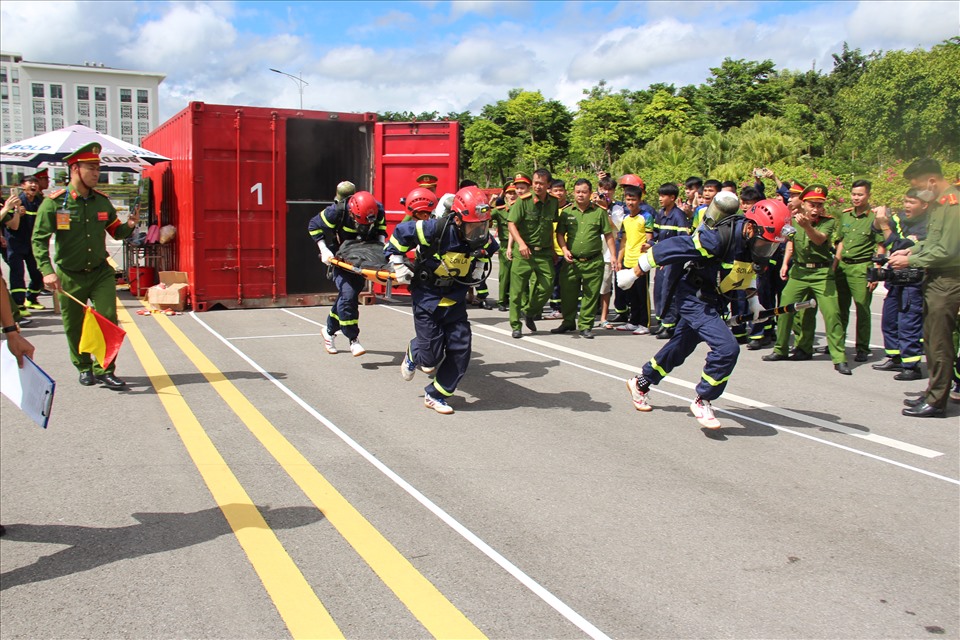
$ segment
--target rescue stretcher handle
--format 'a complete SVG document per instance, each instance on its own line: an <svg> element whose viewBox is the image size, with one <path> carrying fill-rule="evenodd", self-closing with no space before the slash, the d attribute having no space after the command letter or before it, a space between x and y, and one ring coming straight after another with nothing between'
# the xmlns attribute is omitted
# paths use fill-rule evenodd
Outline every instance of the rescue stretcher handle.
<svg viewBox="0 0 960 640"><path fill-rule="evenodd" d="M760 314L760 319L764 319L798 311L809 308L817 308L817 303L816 299L803 301L771 309L765 309ZM752 314L739 315L741 316L730 317L727 321L728 326L735 326L751 322L753 318Z"/></svg>

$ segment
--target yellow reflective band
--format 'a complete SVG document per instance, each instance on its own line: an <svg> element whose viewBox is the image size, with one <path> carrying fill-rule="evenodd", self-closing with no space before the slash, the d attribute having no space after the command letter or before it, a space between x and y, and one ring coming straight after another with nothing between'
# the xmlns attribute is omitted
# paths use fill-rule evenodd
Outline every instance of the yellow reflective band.
<svg viewBox="0 0 960 640"><path fill-rule="evenodd" d="M453 392L447 390L440 386L436 380L434 380L433 387L440 393L445 396L449 397L453 395Z"/></svg>
<svg viewBox="0 0 960 640"><path fill-rule="evenodd" d="M655 358L651 358L650 363L651 367L660 373L664 378L668 375L667 371L660 367Z"/></svg>
<svg viewBox="0 0 960 640"><path fill-rule="evenodd" d="M715 380L704 372L702 372L701 376L703 380L704 380L710 385L715 387L726 382L729 378L729 375L723 378L719 381Z"/></svg>
<svg viewBox="0 0 960 640"><path fill-rule="evenodd" d="M325 212L321 212L320 217L324 224L329 228L333 229L334 227L326 217Z"/></svg>
<svg viewBox="0 0 960 640"><path fill-rule="evenodd" d="M400 251L406 253L410 248L404 245L401 245L394 236L391 236L389 243Z"/></svg>
<svg viewBox="0 0 960 640"><path fill-rule="evenodd" d="M321 229L317 229L313 230L310 230L309 233L311 236L315 236L323 234L323 230Z"/></svg>
<svg viewBox="0 0 960 640"><path fill-rule="evenodd" d="M884 352L889 356L899 355L900 354L900 350L899 349L895 349L891 350L892 349L888 349Z"/></svg>
<svg viewBox="0 0 960 640"><path fill-rule="evenodd" d="M918 362L921 360L921 356L917 354L917 356L906 357L902 357L901 360L902 363L909 363Z"/></svg>
<svg viewBox="0 0 960 640"><path fill-rule="evenodd" d="M699 232L695 232L692 237L695 247L701 255L708 258L713 257L708 251L704 249L702 245L700 240L700 236Z"/></svg>
<svg viewBox="0 0 960 640"><path fill-rule="evenodd" d="M448 298L444 297L445 298L442 298L438 304L439 307L447 307L452 306L456 304L456 301L452 300Z"/></svg>
<svg viewBox="0 0 960 640"><path fill-rule="evenodd" d="M427 245L429 244L424 234L423 229L423 225L424 221L417 221L416 226L417 234L419 241L421 245Z"/></svg>
<svg viewBox="0 0 960 640"><path fill-rule="evenodd" d="M341 320L339 322L341 326L342 327L347 326L358 325L358 319L354 320L349 320L345 321Z"/></svg>

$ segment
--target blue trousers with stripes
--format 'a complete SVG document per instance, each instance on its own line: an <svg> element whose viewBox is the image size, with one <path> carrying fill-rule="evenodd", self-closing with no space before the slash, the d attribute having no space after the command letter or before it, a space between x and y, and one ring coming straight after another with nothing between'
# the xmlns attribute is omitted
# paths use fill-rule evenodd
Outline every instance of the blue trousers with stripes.
<svg viewBox="0 0 960 640"><path fill-rule="evenodd" d="M921 341L923 335L923 300L922 285L889 286L883 302L881 328L884 341L885 354L891 358L899 358L906 368L919 368L924 351Z"/></svg>
<svg viewBox="0 0 960 640"><path fill-rule="evenodd" d="M333 280L338 290L339 294L327 318L327 331L332 335L339 331L345 337L351 341L357 340L359 335L359 296L366 284L366 280L363 276L338 268L334 268Z"/></svg>
<svg viewBox="0 0 960 640"><path fill-rule="evenodd" d="M702 341L710 347L696 392L701 398L712 401L721 395L736 364L739 354L739 346L731 330L722 319L718 305L699 299L693 289L684 283L680 283L676 296L679 309L679 319L673 336L654 358L643 366L643 375L654 384L658 383L675 368L683 363Z"/></svg>
<svg viewBox="0 0 960 640"><path fill-rule="evenodd" d="M410 342L409 355L415 364L428 367L437 367L433 382L425 387L425 393L437 398L446 398L453 394L466 372L470 361L472 350L472 331L468 319L465 301L450 306L430 308L419 305L416 292L412 292L413 308L416 337Z"/></svg>

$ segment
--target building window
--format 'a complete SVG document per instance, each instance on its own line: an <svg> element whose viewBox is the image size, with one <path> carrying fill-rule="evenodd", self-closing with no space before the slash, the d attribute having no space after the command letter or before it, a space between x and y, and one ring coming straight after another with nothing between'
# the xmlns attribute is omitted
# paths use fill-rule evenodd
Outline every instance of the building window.
<svg viewBox="0 0 960 640"><path fill-rule="evenodd" d="M45 106L45 101L41 99L33 99L33 113L36 115L42 115L46 113Z"/></svg>
<svg viewBox="0 0 960 640"><path fill-rule="evenodd" d="M0 99L5 100L9 97L8 94L8 88L6 84L2 84L1 86L0 84Z"/></svg>
<svg viewBox="0 0 960 640"><path fill-rule="evenodd" d="M139 89L137 91L137 102L140 104L149 104L149 94L147 90Z"/></svg>
<svg viewBox="0 0 960 640"><path fill-rule="evenodd" d="M107 111L106 104L100 103L95 103L95 114L97 118L107 118Z"/></svg>
<svg viewBox="0 0 960 640"><path fill-rule="evenodd" d="M120 101L126 103L132 103L132 92L130 89L126 89L120 88Z"/></svg>
<svg viewBox="0 0 960 640"><path fill-rule="evenodd" d="M62 116L64 113L63 104L63 100L51 100L51 114L55 116Z"/></svg>
<svg viewBox="0 0 960 640"><path fill-rule="evenodd" d="M132 122L128 121L121 121L121 134L124 136L132 136L133 130L133 126Z"/></svg>
<svg viewBox="0 0 960 640"><path fill-rule="evenodd" d="M77 100L89 100L90 96L89 87L87 86L77 86Z"/></svg>
<svg viewBox="0 0 960 640"><path fill-rule="evenodd" d="M143 136L147 135L150 130L149 122L143 121L138 121L138 135Z"/></svg>
<svg viewBox="0 0 960 640"><path fill-rule="evenodd" d="M88 117L90 116L90 106L88 102L82 102L77 104L78 110L78 115Z"/></svg>
<svg viewBox="0 0 960 640"><path fill-rule="evenodd" d="M105 102L106 100L107 92L105 87L95 87L94 90L95 101Z"/></svg>
<svg viewBox="0 0 960 640"><path fill-rule="evenodd" d="M37 133L41 133L46 132L46 121L44 117L34 117L33 121L34 125L34 131Z"/></svg>
<svg viewBox="0 0 960 640"><path fill-rule="evenodd" d="M20 98L20 87L17 85L13 85L12 88L12 96L15 100Z"/></svg>
<svg viewBox="0 0 960 640"><path fill-rule="evenodd" d="M121 118L128 119L132 119L133 115L132 105L122 104L120 110Z"/></svg>
<svg viewBox="0 0 960 640"><path fill-rule="evenodd" d="M120 138L125 142L132 145L134 144L133 137L131 136L124 135Z"/></svg>
<svg viewBox="0 0 960 640"><path fill-rule="evenodd" d="M52 117L52 128L56 130L56 129L60 129L64 127L64 121L62 117Z"/></svg>
<svg viewBox="0 0 960 640"><path fill-rule="evenodd" d="M80 117L82 118L78 118L78 123L89 128L91 123L89 118Z"/></svg>
<svg viewBox="0 0 960 640"><path fill-rule="evenodd" d="M63 86L59 84L50 84L50 98L55 99L63 99Z"/></svg>
<svg viewBox="0 0 960 640"><path fill-rule="evenodd" d="M19 69L15 67L11 69L11 82L15 84L20 82L19 81Z"/></svg>
<svg viewBox="0 0 960 640"><path fill-rule="evenodd" d="M138 105L138 118L144 120L149 119L149 107L144 105Z"/></svg>
<svg viewBox="0 0 960 640"><path fill-rule="evenodd" d="M0 83L6 83L7 81L7 68L6 66L2 66L1 68L0 66Z"/></svg>
<svg viewBox="0 0 960 640"><path fill-rule="evenodd" d="M96 129L99 133L108 134L107 122L106 120L96 119Z"/></svg>
<svg viewBox="0 0 960 640"><path fill-rule="evenodd" d="M32 83L32 93L33 97L38 98L43 98L45 94L44 93L44 85L41 83Z"/></svg>

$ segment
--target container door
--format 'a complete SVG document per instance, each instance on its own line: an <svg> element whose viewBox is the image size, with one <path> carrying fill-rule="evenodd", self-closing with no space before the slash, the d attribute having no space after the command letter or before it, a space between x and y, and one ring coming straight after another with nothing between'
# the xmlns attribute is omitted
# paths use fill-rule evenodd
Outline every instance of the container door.
<svg viewBox="0 0 960 640"><path fill-rule="evenodd" d="M375 138L375 168L374 195L385 207L389 232L406 213L399 201L418 185L416 178L425 172L438 177L437 195L455 192L459 181L459 123L455 121L439 122L377 123Z"/></svg>

